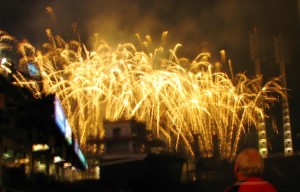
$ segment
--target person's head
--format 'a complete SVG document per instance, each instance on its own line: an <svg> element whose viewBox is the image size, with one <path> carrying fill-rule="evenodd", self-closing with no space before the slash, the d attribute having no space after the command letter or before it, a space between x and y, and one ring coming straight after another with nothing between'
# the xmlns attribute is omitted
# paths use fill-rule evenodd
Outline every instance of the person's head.
<svg viewBox="0 0 300 192"><path fill-rule="evenodd" d="M264 168L264 161L262 157L259 153L258 150L251 148L247 148L249 149L245 149L238 154L235 161L235 165L234 170L238 180L241 180L250 177L256 176L260 176L263 174Z"/></svg>

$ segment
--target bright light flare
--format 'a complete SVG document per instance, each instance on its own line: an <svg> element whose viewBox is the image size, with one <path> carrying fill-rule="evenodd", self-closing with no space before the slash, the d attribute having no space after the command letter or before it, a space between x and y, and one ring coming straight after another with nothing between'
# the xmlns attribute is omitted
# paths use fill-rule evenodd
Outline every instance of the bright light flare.
<svg viewBox="0 0 300 192"><path fill-rule="evenodd" d="M30 81L19 72L14 76L18 85L28 87L38 98L43 93L49 94L53 93L57 94L64 108L70 124L82 146L88 147L87 139L91 136L102 138L104 133L103 126L103 120L115 121L133 118L147 123L147 128L152 130L155 137L163 138L170 146L171 150L179 150L194 155L195 149L199 150L201 155L205 157L212 157L214 146L213 137L217 137L219 150L222 158L229 159L235 156L241 135L252 125L257 127L258 117L262 111L257 99L263 99L265 106L277 100L274 95L268 93L281 93L281 88L276 80L269 81L261 88L259 78L250 79L244 74L238 74L229 78L225 73L213 70L213 64L209 63L210 53L200 53L187 67L183 68L181 61L186 64L188 60L177 58L176 52L177 46L166 55L161 47L150 53L137 50L134 45L129 43L120 45L115 49L109 47L107 43L101 42L90 52L83 44L73 41L66 43L61 38L55 37L47 30L50 41L44 45L46 53L35 52L23 55L23 58L34 60L42 77L42 82ZM222 61L226 55L222 51ZM22 44L18 47L22 49Z"/></svg>

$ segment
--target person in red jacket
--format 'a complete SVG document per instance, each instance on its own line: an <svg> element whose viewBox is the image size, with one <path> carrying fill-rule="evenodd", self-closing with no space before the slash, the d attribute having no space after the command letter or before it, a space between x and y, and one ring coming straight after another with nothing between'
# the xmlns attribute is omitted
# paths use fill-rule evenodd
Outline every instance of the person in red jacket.
<svg viewBox="0 0 300 192"><path fill-rule="evenodd" d="M264 171L264 161L262 157L256 149L251 148L247 148L240 152L236 158L234 168L234 172L236 177L238 181L232 185L225 189L225 192L277 192L277 189L270 183L262 178L262 175Z"/></svg>

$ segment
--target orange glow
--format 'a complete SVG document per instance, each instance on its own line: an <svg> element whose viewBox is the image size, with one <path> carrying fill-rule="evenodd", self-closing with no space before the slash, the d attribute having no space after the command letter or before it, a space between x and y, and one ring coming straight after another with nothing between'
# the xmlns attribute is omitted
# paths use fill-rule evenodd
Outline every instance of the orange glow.
<svg viewBox="0 0 300 192"><path fill-rule="evenodd" d="M272 93L282 94L282 90L277 79L272 80L260 87L260 77L250 79L244 74L238 74L229 78L227 74L214 71L214 64L209 62L210 53L201 53L185 67L187 60L178 57L175 50L179 48L178 44L167 56L162 46L149 52L140 51L131 43L120 44L116 49L111 47L105 42L95 40L94 50L89 50L82 44L76 41L66 42L59 37L53 37L50 31L46 31L50 41L44 44L45 52L36 51L22 57L34 61L40 70L42 78L42 89L39 82L30 80L19 73L13 77L17 80L17 85L29 88L37 98L43 93L49 94L54 93L58 95L67 114L71 127L75 128L74 132L82 145L88 149L86 142L89 136L102 138L104 134L103 127L103 120L117 121L123 119L134 119L146 122L147 128L153 132L154 136L164 139L170 146L172 150L183 150L192 156L196 147L204 157L212 156L214 147L213 134L217 137L219 150L222 158L234 158L241 135L249 130L250 125L257 126L259 114L263 112L258 103L258 98L262 98L266 108L278 99ZM147 40L141 43L145 46L150 44ZM225 52L222 50L222 59L225 59ZM20 44L20 48L24 47Z"/></svg>

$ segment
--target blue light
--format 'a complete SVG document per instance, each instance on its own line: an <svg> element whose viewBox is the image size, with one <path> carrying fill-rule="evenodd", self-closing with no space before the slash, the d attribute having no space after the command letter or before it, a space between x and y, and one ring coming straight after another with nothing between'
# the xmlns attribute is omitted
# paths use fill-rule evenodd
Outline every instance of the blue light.
<svg viewBox="0 0 300 192"><path fill-rule="evenodd" d="M33 77L34 76L39 76L40 74L39 70L34 64L30 63L28 63L28 64L27 68L28 66L29 75Z"/></svg>
<svg viewBox="0 0 300 192"><path fill-rule="evenodd" d="M88 165L84 156L81 150L79 148L78 152L78 156L80 160L86 169L88 168Z"/></svg>
<svg viewBox="0 0 300 192"><path fill-rule="evenodd" d="M54 115L55 121L58 127L69 145L73 144L72 143L72 131L70 126L68 122L64 111L63 108L60 103L58 98L56 96L54 102L55 109L55 113Z"/></svg>

